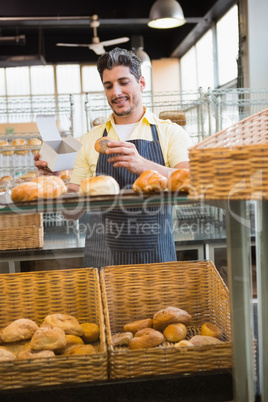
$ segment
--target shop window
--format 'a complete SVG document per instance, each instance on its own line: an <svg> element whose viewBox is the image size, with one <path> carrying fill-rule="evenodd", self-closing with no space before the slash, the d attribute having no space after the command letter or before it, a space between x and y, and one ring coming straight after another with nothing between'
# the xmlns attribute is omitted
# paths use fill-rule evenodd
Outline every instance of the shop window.
<svg viewBox="0 0 268 402"><path fill-rule="evenodd" d="M57 89L57 93L60 94L77 94L81 92L80 73L80 66L78 65L61 65L56 67Z"/></svg>
<svg viewBox="0 0 268 402"><path fill-rule="evenodd" d="M7 94L8 96L19 95L29 95L30 93L29 67L12 67L6 69L6 76Z"/></svg>
<svg viewBox="0 0 268 402"><path fill-rule="evenodd" d="M34 95L53 95L55 91L54 80L54 71L53 66L31 66L30 69L31 89L31 93Z"/></svg>

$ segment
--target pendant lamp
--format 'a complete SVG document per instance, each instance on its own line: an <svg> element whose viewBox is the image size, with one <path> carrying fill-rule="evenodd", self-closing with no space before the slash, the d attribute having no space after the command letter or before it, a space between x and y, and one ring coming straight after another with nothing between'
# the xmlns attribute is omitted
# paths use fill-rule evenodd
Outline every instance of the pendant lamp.
<svg viewBox="0 0 268 402"><path fill-rule="evenodd" d="M186 21L181 7L179 3L175 0L157 0L151 8L149 15L149 19L148 26L154 28L161 29L165 29L177 27L183 25Z"/></svg>

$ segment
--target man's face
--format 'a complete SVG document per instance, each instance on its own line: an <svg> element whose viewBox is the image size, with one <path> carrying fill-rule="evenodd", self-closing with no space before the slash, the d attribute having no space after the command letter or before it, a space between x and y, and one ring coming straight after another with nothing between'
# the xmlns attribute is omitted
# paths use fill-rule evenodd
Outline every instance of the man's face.
<svg viewBox="0 0 268 402"><path fill-rule="evenodd" d="M116 66L111 70L105 69L103 73L103 84L106 96L109 104L113 111L115 115L121 117L125 116L129 116L136 112L138 109L142 108L142 91L145 86L145 82L143 76L138 83L136 79L127 66Z"/></svg>

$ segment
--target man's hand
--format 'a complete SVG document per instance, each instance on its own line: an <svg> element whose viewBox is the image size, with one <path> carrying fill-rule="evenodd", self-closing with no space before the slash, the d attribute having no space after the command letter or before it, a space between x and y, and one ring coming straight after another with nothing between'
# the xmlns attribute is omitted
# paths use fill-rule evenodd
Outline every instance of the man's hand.
<svg viewBox="0 0 268 402"><path fill-rule="evenodd" d="M40 158L40 154L38 153L37 152L34 156L35 166L37 167L39 176L44 175L52 175L59 176L60 174L60 172L52 172L47 166L47 162L45 161L41 161Z"/></svg>
<svg viewBox="0 0 268 402"><path fill-rule="evenodd" d="M113 164L114 167L124 167L130 172L138 175L142 173L146 169L146 165L149 161L142 157L138 152L134 144L129 142L117 141L112 141L107 144L109 148L106 152L107 155L112 154L118 154L109 158L108 161Z"/></svg>

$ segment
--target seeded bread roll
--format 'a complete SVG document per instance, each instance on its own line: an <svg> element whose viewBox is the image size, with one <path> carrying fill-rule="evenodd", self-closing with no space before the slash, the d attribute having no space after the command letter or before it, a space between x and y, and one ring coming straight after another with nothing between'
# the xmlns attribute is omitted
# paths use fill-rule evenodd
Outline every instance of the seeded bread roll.
<svg viewBox="0 0 268 402"><path fill-rule="evenodd" d="M134 181L133 186L133 190L136 192L143 193L160 192L166 190L167 186L167 178L158 172L154 170L148 170L144 172Z"/></svg>
<svg viewBox="0 0 268 402"><path fill-rule="evenodd" d="M38 325L33 321L29 319L25 319L21 319L15 320L2 330L1 335L2 342L6 343L13 342L30 339L33 335L38 329Z"/></svg>
<svg viewBox="0 0 268 402"><path fill-rule="evenodd" d="M120 190L119 184L118 183L113 177L104 175L100 175L98 176L85 179L82 179L79 189L79 194L82 195L86 196L107 195L112 195L119 194Z"/></svg>
<svg viewBox="0 0 268 402"><path fill-rule="evenodd" d="M157 346L163 342L165 338L164 339L164 335L161 332L157 331L152 328L145 328L140 330L135 334L134 338L130 341L129 346L130 349L145 349Z"/></svg>
<svg viewBox="0 0 268 402"><path fill-rule="evenodd" d="M97 152L103 154L105 154L107 149L108 149L108 145L107 147L108 142L113 141L113 139L109 137L105 136L98 139L95 143L94 147Z"/></svg>
<svg viewBox="0 0 268 402"><path fill-rule="evenodd" d="M140 330L146 328L152 328L153 326L153 320L150 318L146 319L136 321L126 324L123 328L124 331L126 332L130 332L134 335Z"/></svg>
<svg viewBox="0 0 268 402"><path fill-rule="evenodd" d="M174 307L170 306L166 308L161 310L154 314L153 319L153 328L159 331L164 331L164 330L169 324L180 323L185 324L183 325L188 326L191 322L192 318L190 314L184 310Z"/></svg>

